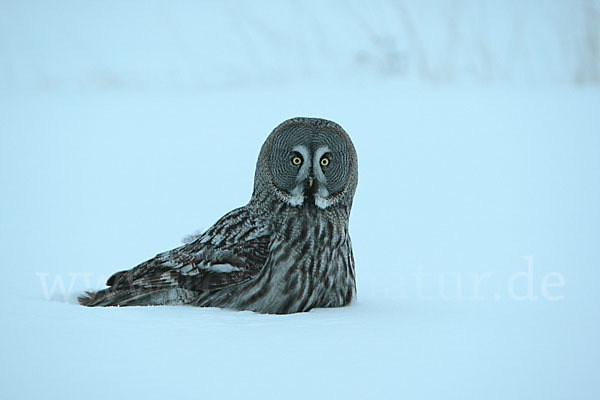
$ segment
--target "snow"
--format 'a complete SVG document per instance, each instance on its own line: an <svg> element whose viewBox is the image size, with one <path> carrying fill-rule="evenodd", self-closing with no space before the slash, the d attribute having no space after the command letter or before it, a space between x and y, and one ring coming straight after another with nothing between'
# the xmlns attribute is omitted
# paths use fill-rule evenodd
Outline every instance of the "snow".
<svg viewBox="0 0 600 400"><path fill-rule="evenodd" d="M446 43L429 28L447 13L456 15L461 39L449 55L456 70L443 81L419 74L414 42L392 23L387 1L372 6L283 2L258 9L245 2L214 4L180 2L172 7L158 1L145 3L64 3L67 13L48 3L1 3L0 72L0 238L1 398L180 398L184 397L253 398L499 398L597 399L600 394L600 315L597 288L600 276L600 139L599 86L574 80L577 40L586 21L579 7L599 7L597 2L551 2L536 14L536 2L442 2L438 8L406 3L433 75L448 57L436 51ZM76 305L76 296L86 289L101 287L110 275L179 245L185 235L206 229L227 212L250 199L256 159L264 139L277 124L293 116L319 116L340 123L353 139L359 158L359 180L350 226L357 267L358 301L349 307L282 316L189 307L86 308ZM407 48L406 73L387 73L376 63L366 26L395 37L394 47ZM510 40L513 16L527 44L511 62L502 43ZM485 81L473 40L484 30L492 62ZM301 22L306 34L282 33L298 12L319 15ZM208 59L192 45L193 34L211 43ZM323 12L342 8L339 18L325 18ZM479 20L484 8L498 18ZM556 15L581 16L570 24ZM556 32L566 32L562 41L552 41ZM97 76L116 77L111 85ZM367 25L355 25L360 15Z"/></svg>

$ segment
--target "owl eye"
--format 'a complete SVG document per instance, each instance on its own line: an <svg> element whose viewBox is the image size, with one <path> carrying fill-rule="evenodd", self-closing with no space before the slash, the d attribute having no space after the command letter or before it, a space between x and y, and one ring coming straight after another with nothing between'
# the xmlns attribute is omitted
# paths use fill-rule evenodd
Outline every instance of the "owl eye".
<svg viewBox="0 0 600 400"><path fill-rule="evenodd" d="M330 159L328 157L324 157L320 160L320 164L323 166L328 166L330 162Z"/></svg>
<svg viewBox="0 0 600 400"><path fill-rule="evenodd" d="M292 161L292 164L297 166L301 165L303 161L301 157L297 155L293 157L291 161Z"/></svg>

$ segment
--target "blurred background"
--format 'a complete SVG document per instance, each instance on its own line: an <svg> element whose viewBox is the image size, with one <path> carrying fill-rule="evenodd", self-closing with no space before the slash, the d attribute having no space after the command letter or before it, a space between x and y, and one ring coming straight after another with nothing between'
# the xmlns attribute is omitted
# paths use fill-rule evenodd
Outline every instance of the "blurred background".
<svg viewBox="0 0 600 400"><path fill-rule="evenodd" d="M0 20L0 89L14 91L180 91L193 92L264 85L277 85L301 81L344 81L361 78L398 80L438 85L464 83L480 85L499 84L528 85L597 85L600 81L600 5L593 0L507 1L445 0L432 2L379 0L371 2L357 1L229 1L217 2L195 1L66 1L57 2L33 1L2 1Z"/></svg>
<svg viewBox="0 0 600 400"><path fill-rule="evenodd" d="M597 288L600 275L600 0L289 1L0 0L0 317L5 328L0 334L0 398L106 398L107 391L129 398L198 397L198 393L213 397L355 398L600 399L600 307ZM186 307L107 309L84 309L74 300L83 290L102 288L107 277L181 244L186 235L205 230L227 212L249 200L257 155L265 138L278 123L294 116L323 117L340 123L352 137L359 157L359 182L350 222L356 264L358 299L351 307L281 317Z"/></svg>

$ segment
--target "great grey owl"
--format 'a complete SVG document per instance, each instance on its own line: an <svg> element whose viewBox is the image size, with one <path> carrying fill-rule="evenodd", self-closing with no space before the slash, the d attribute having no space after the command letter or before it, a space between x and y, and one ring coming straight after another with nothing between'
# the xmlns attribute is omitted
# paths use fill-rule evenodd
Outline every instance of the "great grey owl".
<svg viewBox="0 0 600 400"><path fill-rule="evenodd" d="M258 157L252 197L247 205L230 212L190 243L163 253L129 270L114 273L107 281L108 288L95 292L88 292L78 299L85 306L188 305L246 310L264 313L284 314L307 311L317 307L339 307L349 304L356 295L354 259L348 228L349 217L358 179L357 156L349 136L337 123L315 118L293 118L282 123L267 137Z"/></svg>

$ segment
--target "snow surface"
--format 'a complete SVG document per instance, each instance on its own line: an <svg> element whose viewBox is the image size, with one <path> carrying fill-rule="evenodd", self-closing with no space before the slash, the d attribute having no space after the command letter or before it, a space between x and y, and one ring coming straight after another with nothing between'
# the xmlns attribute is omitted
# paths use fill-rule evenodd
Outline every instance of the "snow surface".
<svg viewBox="0 0 600 400"><path fill-rule="evenodd" d="M160 66L189 65L169 52L158 68L153 62L161 55L140 47L150 66L140 75L142 82L157 77L158 85L85 86L86 65L107 66L128 83L140 64L136 54L127 52L127 43L143 43L144 32L158 39L161 34L136 22L134 34L119 42L119 33L129 32L122 13L154 14L150 6L108 4L100 16L101 2L79 8L67 2L70 18L49 3L1 3L15 15L31 15L59 22L45 40L46 28L30 29L31 19L11 20L0 12L4 43L14 43L7 64L27 66L0 95L0 267L1 368L0 399L210 398L400 398L597 399L600 395L600 314L597 288L600 281L600 122L598 86L568 86L569 77L526 86L505 81L483 86L458 79L440 86L429 81L349 70L331 79L332 65L308 68L323 73L307 77L291 68L286 82L264 82L254 74L244 75L243 84L226 84L209 74L210 87L193 86L190 79L168 81ZM283 316L186 307L83 308L74 299L84 289L101 287L109 275L178 245L185 235L207 228L226 212L247 202L251 193L255 162L262 142L277 124L293 116L321 116L339 122L353 138L359 157L359 182L350 225L357 267L358 301L350 307ZM198 3L179 3L172 11L179 19L172 32L191 30ZM117 51L59 47L62 39L100 44L115 41ZM342 19L331 22L329 30L354 35ZM104 32L97 25L114 13L119 24ZM48 45L38 59L29 45L34 42ZM220 28L224 12L206 7ZM266 42L255 39L264 61L269 59ZM51 76L55 84L38 86L41 75ZM259 15L281 15L278 8L267 8ZM289 65L273 55L280 73ZM75 37L72 26L92 27ZM232 67L245 67L242 58L229 60ZM508 3L506 16L522 3ZM473 4L459 1L466 15ZM376 9L370 8L364 14L376 20ZM529 69L514 66L514 70L527 76ZM527 36L534 45L545 36ZM531 25L546 26L542 17ZM534 53L531 64L542 63Z"/></svg>

